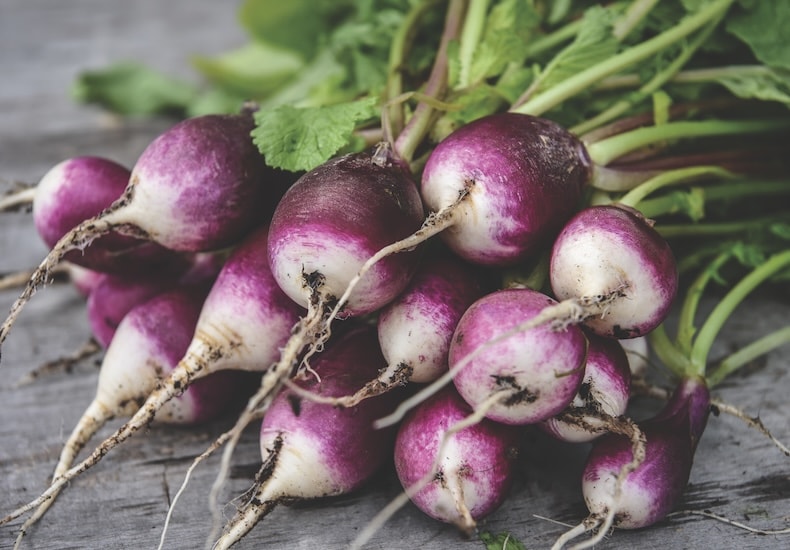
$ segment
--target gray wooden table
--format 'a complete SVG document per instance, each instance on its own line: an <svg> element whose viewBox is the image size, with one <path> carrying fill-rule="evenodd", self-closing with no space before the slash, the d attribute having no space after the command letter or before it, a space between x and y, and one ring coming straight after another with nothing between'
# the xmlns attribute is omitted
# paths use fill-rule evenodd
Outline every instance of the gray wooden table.
<svg viewBox="0 0 790 550"><path fill-rule="evenodd" d="M104 155L130 166L148 142L167 125L166 121L119 122L97 109L72 104L67 88L80 70L103 67L114 61L132 59L192 79L187 62L188 53L219 53L245 41L235 21L235 3L204 0L0 0L0 181L36 181L56 162L78 154ZM82 362L70 373L57 373L15 390L14 383L41 363L71 352L89 336L82 299L69 285L55 285L39 292L22 314L4 346L0 374L0 517L43 491L63 440L94 393L98 373L93 361ZM156 548L168 505L193 457L233 422L231 417L194 429L155 427L131 440L66 489L40 525L27 536L23 548ZM762 437L731 417L712 418L702 441L682 508L711 511L765 530L790 527L790 461ZM575 524L585 513L577 484L587 447L552 443L540 436L529 436L520 479L505 507L481 523L481 530L512 533L530 548L548 548L565 527L539 517ZM348 544L372 516L398 492L397 480L386 470L363 491L346 497L277 509L240 544L240 548L341 548ZM790 548L790 537L755 535L697 515L684 515L639 532L618 532L599 546L603 548ZM790 441L788 393L790 389L788 346L767 356L748 376L738 376L716 389L715 395L758 416L785 442ZM483 548L478 540L462 540L453 528L430 520L409 505L396 514L370 543L368 548ZM206 498L218 462L214 458L198 468L172 519L167 548L201 548L211 525ZM26 213L0 215L0 272L31 268L46 254ZM727 326L716 353L746 342L790 318L790 301L759 298ZM259 460L254 428L242 439L222 501L228 502L248 487ZM12 546L18 522L0 527L0 549ZM3 318L17 292L0 292ZM647 402L634 414L645 414L659 405ZM99 434L106 437L118 424L114 423Z"/></svg>

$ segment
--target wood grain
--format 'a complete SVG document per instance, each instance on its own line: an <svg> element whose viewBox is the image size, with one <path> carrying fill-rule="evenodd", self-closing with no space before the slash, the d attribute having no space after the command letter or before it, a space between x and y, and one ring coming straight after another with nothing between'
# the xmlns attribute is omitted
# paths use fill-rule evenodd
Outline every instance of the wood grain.
<svg viewBox="0 0 790 550"><path fill-rule="evenodd" d="M107 155L129 166L168 120L120 122L93 108L73 104L67 91L78 71L130 58L189 78L188 60L189 53L217 53L244 42L236 22L233 3L204 0L68 0L3 0L0 13L0 181L35 181L56 162L77 154ZM71 372L54 374L17 389L13 383L41 363L73 351L89 336L82 298L69 286L61 283L40 291L26 308L4 346L0 371L0 516L33 498L45 487L65 437L94 393L97 376L95 360L84 361ZM170 500L183 479L187 466L234 418L227 417L196 429L153 428L123 445L85 475L72 482L42 522L26 538L23 548L155 548ZM790 527L790 461L761 436L731 417L712 417L700 447L682 508L711 511L765 530ZM519 481L506 505L479 526L494 533L508 531L531 548L548 548L565 527L538 517L575 524L585 514L578 481L587 447L558 444L529 432ZM238 548L343 548L398 491L397 481L388 469L360 493L327 501L278 508L240 544ZM695 515L684 515L645 530L614 533L600 548L786 548L790 537L756 535ZM763 359L748 375L732 378L714 391L715 395L758 416L785 442L790 441L788 394L790 390L790 349L786 346ZM407 505L388 522L368 547L392 549L484 548L479 540L462 540L452 527L439 524ZM206 496L215 474L216 458L198 468L173 517L166 548L201 548L211 525ZM28 213L0 215L0 272L30 268L47 252L36 236ZM790 319L790 300L753 299L726 328L714 356L743 343ZM248 487L260 461L253 427L242 439L222 498L228 515L234 510L231 501ZM0 549L12 546L18 522L0 527ZM0 292L0 311L7 311L17 292ZM633 414L645 415L658 407L658 402L640 402ZM119 423L115 422L99 434L106 437Z"/></svg>

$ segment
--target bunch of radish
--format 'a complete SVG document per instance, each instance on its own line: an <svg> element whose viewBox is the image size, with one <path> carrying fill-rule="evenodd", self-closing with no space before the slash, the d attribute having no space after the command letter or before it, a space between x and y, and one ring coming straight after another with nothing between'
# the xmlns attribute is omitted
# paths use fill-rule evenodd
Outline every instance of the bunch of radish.
<svg viewBox="0 0 790 550"><path fill-rule="evenodd" d="M215 490L222 487L239 436L250 423L260 422L261 467L247 500L215 541L224 549L238 541L278 504L353 492L392 462L405 493L351 543L359 547L375 535L376 527L408 499L432 518L456 525L466 537L505 501L518 475L525 430L532 429L570 443L591 445L580 486L590 516L557 539L556 548L589 531L588 545L596 543L613 527L631 529L653 525L674 509L688 481L694 454L711 410L711 388L741 364L706 373L708 352L723 321L749 292L790 265L786 249L739 283L699 336L673 344L662 327L682 289L677 256L657 221L647 216L646 195L656 189L724 172L722 166L683 166L688 157L662 169L643 161L658 142L700 135L784 132L788 121L683 121L626 128L634 119L623 120L616 135L587 141L554 121L528 112L540 102L529 101L470 121L433 143L420 123L433 115L430 102L421 103L395 140L335 157L301 174L270 168L250 137L254 124L252 109L229 115L207 115L183 120L153 140L130 170L99 157L77 157L56 165L41 181L31 199L36 227L51 251L34 271L0 329L2 346L23 307L63 261L78 266L73 278L85 294L92 333L105 351L96 395L66 442L51 480L39 497L0 518L2 525L33 511L20 530L19 545L67 485L152 422L199 423L230 408L240 413L237 421L206 453L225 447ZM649 340L677 381L667 405L651 419L638 422L627 417L633 378L641 374L631 345ZM118 415L129 419L78 463L78 454L103 423ZM457 35L465 2L450 1L440 55ZM686 299L683 320L693 322L698 295L713 275L708 271ZM446 58L439 58L425 89L441 99ZM426 150L423 165L413 162L419 144ZM516 271L518 284L504 282Z"/></svg>

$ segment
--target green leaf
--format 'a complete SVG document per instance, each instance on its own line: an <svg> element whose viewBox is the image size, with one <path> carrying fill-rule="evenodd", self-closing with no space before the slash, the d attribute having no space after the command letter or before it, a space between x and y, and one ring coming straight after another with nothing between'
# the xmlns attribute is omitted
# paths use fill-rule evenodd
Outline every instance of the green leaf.
<svg viewBox="0 0 790 550"><path fill-rule="evenodd" d="M508 533L501 533L495 536L487 532L483 532L479 535L481 540L485 545L487 550L526 550L526 546L518 540Z"/></svg>
<svg viewBox="0 0 790 550"><path fill-rule="evenodd" d="M747 74L737 71L727 71L715 80L727 88L736 96L745 99L755 99L778 102L790 107L790 70L766 68L758 73L752 72Z"/></svg>
<svg viewBox="0 0 790 550"><path fill-rule="evenodd" d="M71 90L72 96L78 101L85 103L96 103L111 111L124 115L183 114L187 107L195 98L198 92L197 87L191 84L157 72L141 64L130 62L122 62L100 70L83 72L77 78Z"/></svg>
<svg viewBox="0 0 790 550"><path fill-rule="evenodd" d="M309 170L328 160L351 141L353 131L360 122L366 121L377 116L380 110L376 98L366 98L351 102L320 107L298 108L288 105L257 111L255 115L256 127L252 133L253 140L270 166L291 171Z"/></svg>
<svg viewBox="0 0 790 550"><path fill-rule="evenodd" d="M221 88L251 99L261 99L280 87L297 73L304 65L302 58L293 52L258 42L251 42L243 46L215 57L196 56L192 60L194 66L210 81Z"/></svg>
<svg viewBox="0 0 790 550"><path fill-rule="evenodd" d="M487 19L485 31L481 42L475 52L470 71L470 84L476 84L487 78L499 75L510 62L522 63L526 57L529 44L534 32L540 24L540 15L531 4L522 0L502 0L493 6Z"/></svg>
<svg viewBox="0 0 790 550"><path fill-rule="evenodd" d="M616 9L594 6L585 12L582 24L574 41L557 54L544 69L539 76L533 92L547 89L571 76L616 54L620 44L612 34L612 26L618 14Z"/></svg>
<svg viewBox="0 0 790 550"><path fill-rule="evenodd" d="M755 2L749 2L746 10L736 13L729 18L726 25L726 29L748 45L758 60L769 66L790 69L790 41L787 37L787 32L790 27L790 3L785 0L760 0Z"/></svg>

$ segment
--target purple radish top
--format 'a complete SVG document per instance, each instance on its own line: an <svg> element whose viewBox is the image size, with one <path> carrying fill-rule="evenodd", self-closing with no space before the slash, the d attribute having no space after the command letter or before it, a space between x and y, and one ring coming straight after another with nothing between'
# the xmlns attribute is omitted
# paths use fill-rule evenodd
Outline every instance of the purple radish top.
<svg viewBox="0 0 790 550"><path fill-rule="evenodd" d="M465 528L470 527L468 519L463 516L466 509L473 520L478 520L490 514L500 506L506 497L514 478L517 442L520 432L518 428L484 419L478 423L452 434L444 448L435 479L412 496L412 502L430 517ZM472 410L450 385L429 398L408 414L401 423L396 439L394 456L397 474L404 488L411 487L431 471L445 433L451 427L471 414Z"/></svg>
<svg viewBox="0 0 790 550"><path fill-rule="evenodd" d="M551 287L558 300L606 295L617 291L622 296L608 304L602 315L596 315L584 320L585 325L599 335L621 339L637 337L647 334L662 322L668 313L677 291L678 277L674 257L668 244L644 217L632 208L613 205L587 207L571 219L556 238L552 250L550 270Z"/></svg>
<svg viewBox="0 0 790 550"><path fill-rule="evenodd" d="M233 115L207 115L184 120L157 137L144 151L133 168L130 182L133 187L132 199L123 209L123 215L117 218L119 222L130 222L148 233L151 239L172 250L203 251L218 249L238 242L254 227L268 221L268 213L283 191L282 174L269 168L249 135L255 123L249 114Z"/></svg>
<svg viewBox="0 0 790 550"><path fill-rule="evenodd" d="M427 209L437 211L454 203L463 191L470 193L456 215L456 223L441 233L443 240L460 256L474 263L496 266L512 265L527 259L539 245L547 243L577 209L584 189L589 180L591 163L581 141L553 121L515 113L502 113L484 117L459 128L439 144L431 154L423 171L421 193Z"/></svg>
<svg viewBox="0 0 790 550"><path fill-rule="evenodd" d="M491 408L486 415L489 419L510 424L522 424L535 423L553 416L566 408L576 394L584 376L584 364L587 347L585 336L579 326L569 326L566 330L556 331L546 324L519 332L492 344L487 343L537 315L544 307L557 303L553 299L539 292L527 288L502 290L491 293L476 301L464 314L457 326L449 351L449 365L451 369L468 355L485 345L453 378L460 395L475 408L496 392L510 390L510 394Z"/></svg>
<svg viewBox="0 0 790 550"><path fill-rule="evenodd" d="M46 245L51 248L69 231L80 223L99 214L122 195L130 180L131 172L123 166L111 160L92 156L81 156L65 160L52 167L39 182L33 203L33 219L38 233ZM75 250L65 254L64 259L80 266L104 272L127 273L131 270L140 271L171 257L172 253L154 243L114 233L110 233L101 237L83 250Z"/></svg>
<svg viewBox="0 0 790 550"><path fill-rule="evenodd" d="M131 416L159 382L169 374L183 356L192 339L206 289L184 287L159 294L129 311L119 326L116 335L107 349L100 373L96 398L103 403L119 405L115 414ZM222 372L195 381L181 396L170 401L156 413L155 420L168 423L196 423L212 418L226 407L234 393L238 391L236 373Z"/></svg>
<svg viewBox="0 0 790 550"><path fill-rule="evenodd" d="M622 467L632 460L632 444L626 437L608 433L594 443L583 473L582 486L585 501L591 514L603 518L611 509L615 511L614 526L626 529L647 527L663 519L677 504L688 482L696 445L705 427L710 408L710 395L704 380L692 377L681 382L665 408L656 416L639 424L647 440L644 462L624 479L619 500L614 500L615 481Z"/></svg>
<svg viewBox="0 0 790 550"><path fill-rule="evenodd" d="M602 416L617 417L625 413L629 402L631 385L631 373L628 359L623 348L618 340L587 334L589 346L585 366L584 378L577 394L569 406L562 412L560 417L551 417L538 425L542 429L560 440L571 442L588 442L603 434L605 430L597 431L605 426L605 422L601 421ZM587 424L596 431L585 428L582 423ZM578 419L581 423L575 423Z"/></svg>
<svg viewBox="0 0 790 550"><path fill-rule="evenodd" d="M411 373L407 380L423 383L437 379L447 368L447 359L452 335L459 320L468 307L483 294L481 286L470 266L450 256L440 256L424 260L407 287L396 299L381 310L378 319L378 332L381 348L388 365L388 370L406 368Z"/></svg>
<svg viewBox="0 0 790 550"><path fill-rule="evenodd" d="M261 453L264 461L282 444L262 499L275 500L282 498L316 498L344 493L354 490L373 475L391 455L394 429L373 429L373 421L391 412L397 402L399 392L391 392L365 400L351 408L336 407L297 397L287 388L277 395L263 419L260 436ZM329 341L324 351L311 360L311 366L320 378L320 383L313 375L297 383L305 389L326 396L338 397L354 393L386 366L378 345L375 330L368 326L358 326Z"/></svg>
<svg viewBox="0 0 790 550"><path fill-rule="evenodd" d="M416 186L406 169L394 161L375 162L370 151L336 158L303 175L286 193L275 210L270 227L269 258L274 275L281 288L295 301L306 308L317 282L323 282L323 291L326 296L340 297L352 279L367 260L382 248L409 235L421 226L423 210ZM361 315L381 308L403 290L416 269L418 257L414 253L406 252L387 257L378 263L363 277L343 311L351 315Z"/></svg>
<svg viewBox="0 0 790 550"><path fill-rule="evenodd" d="M250 233L239 246L235 248L224 264L206 300L199 320L194 344L199 347L216 345L234 351L225 357L216 358L221 362L228 358L231 364L224 364L222 368L256 371L264 370L278 360L281 348L288 339L292 329L304 312L301 308L282 292L274 278L268 264L267 253L268 227L262 226Z"/></svg>

